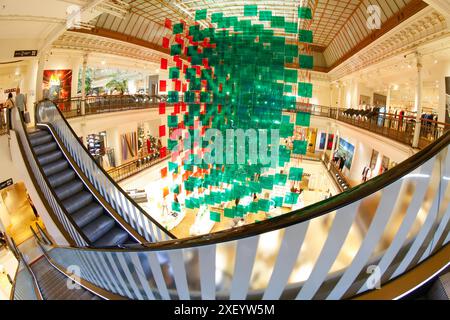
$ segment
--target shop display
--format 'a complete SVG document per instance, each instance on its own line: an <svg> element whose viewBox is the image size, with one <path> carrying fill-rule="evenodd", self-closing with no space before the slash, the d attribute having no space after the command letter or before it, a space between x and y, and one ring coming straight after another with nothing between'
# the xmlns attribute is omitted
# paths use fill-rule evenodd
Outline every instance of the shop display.
<svg viewBox="0 0 450 320"><path fill-rule="evenodd" d="M122 160L123 161L125 162L133 160L137 157L138 149L137 138L137 134L136 132L132 132L130 133L122 134L121 137Z"/></svg>
<svg viewBox="0 0 450 320"><path fill-rule="evenodd" d="M105 139L106 133L103 132L99 134L91 134L87 135L87 147L88 151L94 158L100 166L104 167L103 161L103 157L106 153L105 143Z"/></svg>

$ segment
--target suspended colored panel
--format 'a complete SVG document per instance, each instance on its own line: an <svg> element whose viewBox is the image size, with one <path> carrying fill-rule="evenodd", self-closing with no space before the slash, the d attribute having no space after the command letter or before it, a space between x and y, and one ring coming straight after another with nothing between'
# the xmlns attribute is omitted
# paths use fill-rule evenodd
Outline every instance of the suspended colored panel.
<svg viewBox="0 0 450 320"><path fill-rule="evenodd" d="M172 210L176 212L181 212L181 207L179 203L175 202L173 202L172 205Z"/></svg>
<svg viewBox="0 0 450 320"><path fill-rule="evenodd" d="M308 98L312 98L313 92L313 85L310 83L299 82L298 85L298 96Z"/></svg>
<svg viewBox="0 0 450 320"><path fill-rule="evenodd" d="M287 180L287 175L281 174L276 174L275 176L274 183L277 185L284 186L286 184Z"/></svg>
<svg viewBox="0 0 450 320"><path fill-rule="evenodd" d="M159 86L159 90L162 92L166 92L167 90L166 81L164 80L160 80Z"/></svg>
<svg viewBox="0 0 450 320"><path fill-rule="evenodd" d="M160 127L159 125L159 137L164 137L166 134L166 127L165 125L161 125Z"/></svg>
<svg viewBox="0 0 450 320"><path fill-rule="evenodd" d="M295 193L287 192L289 193L286 193L284 201L287 204L293 205L297 204L299 196L299 194Z"/></svg>
<svg viewBox="0 0 450 320"><path fill-rule="evenodd" d="M306 155L307 149L307 141L297 140L296 139L293 143L293 154L304 155Z"/></svg>
<svg viewBox="0 0 450 320"><path fill-rule="evenodd" d="M218 13L213 13L211 16L211 21L212 23L216 23L220 22L223 18L223 13L221 12L216 12Z"/></svg>
<svg viewBox="0 0 450 320"><path fill-rule="evenodd" d="M268 190L272 190L273 188L274 181L274 177L272 176L266 176L264 177L260 177L260 183L262 188Z"/></svg>
<svg viewBox="0 0 450 320"><path fill-rule="evenodd" d="M283 197L274 197L273 196L272 201L274 201L275 208L276 207L278 207L279 208L283 206Z"/></svg>
<svg viewBox="0 0 450 320"><path fill-rule="evenodd" d="M231 219L235 218L235 209L233 208L225 208L224 211L224 216L228 218L233 218Z"/></svg>
<svg viewBox="0 0 450 320"><path fill-rule="evenodd" d="M313 32L309 30L300 29L299 32L299 42L309 43L313 43Z"/></svg>
<svg viewBox="0 0 450 320"><path fill-rule="evenodd" d="M312 12L311 8L307 7L298 7L298 18L301 19L312 19Z"/></svg>
<svg viewBox="0 0 450 320"><path fill-rule="evenodd" d="M184 29L184 25L183 23L180 23L173 25L173 33L174 35L183 33Z"/></svg>
<svg viewBox="0 0 450 320"><path fill-rule="evenodd" d="M285 28L285 18L280 16L272 16L271 21L271 27L274 28Z"/></svg>
<svg viewBox="0 0 450 320"><path fill-rule="evenodd" d="M170 41L167 37L163 37L162 42L162 44L163 48L164 48L168 49L170 45Z"/></svg>
<svg viewBox="0 0 450 320"><path fill-rule="evenodd" d="M210 212L210 220L216 222L221 222L221 214L216 212Z"/></svg>
<svg viewBox="0 0 450 320"><path fill-rule="evenodd" d="M168 168L166 167L164 167L164 168L160 170L161 176L161 178L163 178L167 177L168 172Z"/></svg>
<svg viewBox="0 0 450 320"><path fill-rule="evenodd" d="M171 53L170 51L171 56L180 55L181 55L182 49L182 48L180 44L175 44L171 46Z"/></svg>
<svg viewBox="0 0 450 320"><path fill-rule="evenodd" d="M258 201L259 209L259 210L265 212L269 212L270 210L270 201L265 199L261 199Z"/></svg>
<svg viewBox="0 0 450 320"><path fill-rule="evenodd" d="M280 129L280 137L283 138L288 138L293 136L294 134L294 124L289 124L283 124Z"/></svg>
<svg viewBox="0 0 450 320"><path fill-rule="evenodd" d="M170 115L169 117L168 115L168 127L171 128L177 128L178 126L178 116L174 116Z"/></svg>
<svg viewBox="0 0 450 320"><path fill-rule="evenodd" d="M289 180L294 181L302 181L303 171L303 169L301 168L292 168L294 167L290 168L289 176Z"/></svg>
<svg viewBox="0 0 450 320"><path fill-rule="evenodd" d="M163 102L159 104L159 115L164 115L166 112L166 104Z"/></svg>
<svg viewBox="0 0 450 320"><path fill-rule="evenodd" d="M302 112L298 112L296 115L296 125L298 126L309 127L310 125L311 115L310 113Z"/></svg>
<svg viewBox="0 0 450 320"><path fill-rule="evenodd" d="M288 93L292 93L293 91L293 86L291 85L285 85L284 88L284 92Z"/></svg>
<svg viewBox="0 0 450 320"><path fill-rule="evenodd" d="M290 69L286 69L284 75L284 81L290 83L296 83L298 79L298 74L297 70Z"/></svg>
<svg viewBox="0 0 450 320"><path fill-rule="evenodd" d="M299 55L299 64L300 68L309 69L313 69L313 60L314 62L313 56L307 55Z"/></svg>
<svg viewBox="0 0 450 320"><path fill-rule="evenodd" d="M195 16L195 21L204 20L206 20L207 16L207 9L203 9L201 10L197 10Z"/></svg>
<svg viewBox="0 0 450 320"><path fill-rule="evenodd" d="M167 70L168 64L168 60L163 58L161 58L161 62L160 67L162 70Z"/></svg>
<svg viewBox="0 0 450 320"><path fill-rule="evenodd" d="M168 94L167 102L170 103L175 103L179 102L179 92L177 91L169 91Z"/></svg>
<svg viewBox="0 0 450 320"><path fill-rule="evenodd" d="M178 172L178 167L179 167L177 163L174 163L169 161L168 164L169 172L176 172L174 173Z"/></svg>
<svg viewBox="0 0 450 320"><path fill-rule="evenodd" d="M262 21L271 21L272 17L272 11L260 11L259 16L259 20Z"/></svg>
<svg viewBox="0 0 450 320"><path fill-rule="evenodd" d="M289 34L296 34L298 31L298 24L294 22L285 22L285 32Z"/></svg>
<svg viewBox="0 0 450 320"><path fill-rule="evenodd" d="M172 27L172 21L170 19L166 18L165 21L165 28L170 29L171 31Z"/></svg>
<svg viewBox="0 0 450 320"><path fill-rule="evenodd" d="M258 14L258 10L257 5L245 5L244 8L244 16L247 17L257 16Z"/></svg>

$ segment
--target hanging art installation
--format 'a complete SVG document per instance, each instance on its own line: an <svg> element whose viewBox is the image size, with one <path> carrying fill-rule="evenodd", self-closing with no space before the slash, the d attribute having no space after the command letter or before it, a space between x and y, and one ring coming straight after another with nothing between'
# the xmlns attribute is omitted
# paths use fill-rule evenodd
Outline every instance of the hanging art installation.
<svg viewBox="0 0 450 320"><path fill-rule="evenodd" d="M169 81L161 81L160 86L168 95L167 103L174 106L174 112L166 115L166 102L159 105L159 114L167 116L167 126L159 129L160 137L168 135L168 146L159 152L164 158L169 150L172 157L167 167L161 170L161 176L170 178L170 185L163 190L163 196L172 200L171 209L178 212L182 209L178 200L182 193L186 209L195 209L204 206L216 207L231 201L237 205L222 212L210 212L210 219L219 223L221 219L241 217L261 211L268 212L272 203L294 202L299 196L288 192L284 199L261 199L249 203L239 202L242 198L273 189L274 185L302 181L303 169L294 167L283 174L267 174L269 170L282 167L291 160L291 155L305 155L308 143L303 140L293 141L293 149L279 144L281 139L292 137L296 126L310 127L310 113L298 112L296 117L285 116L282 112L297 110L297 103L308 104L313 92L310 72L313 67L313 58L310 47L313 41L311 8L301 6L290 18L276 15L271 11L258 9L258 5L243 5L243 17L227 16L219 11L209 14L207 9L195 11L195 24L189 25L183 20L175 22L166 19L165 26L173 36L163 38L162 46L170 51L171 61L161 59L161 69L169 71ZM254 135L247 133L254 129Z"/></svg>

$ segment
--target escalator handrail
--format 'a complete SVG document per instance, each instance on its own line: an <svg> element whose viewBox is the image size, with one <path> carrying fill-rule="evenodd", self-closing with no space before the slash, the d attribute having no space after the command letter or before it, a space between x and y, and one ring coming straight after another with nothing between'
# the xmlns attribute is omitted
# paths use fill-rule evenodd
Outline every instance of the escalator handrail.
<svg viewBox="0 0 450 320"><path fill-rule="evenodd" d="M116 189L118 192L122 193L125 197L131 204L135 206L138 211L139 211L156 226L171 239L176 239L178 238L165 228L156 220L147 213L119 186L101 166L95 160L91 154L84 145L79 139L77 135L71 126L63 115L61 111L53 101L52 103L54 107L63 121L78 143L84 150L95 166L97 167ZM44 99L35 104L35 120L36 124L40 123L39 114L39 105L43 102L51 102L50 100Z"/></svg>
<svg viewBox="0 0 450 320"><path fill-rule="evenodd" d="M223 231L211 234L155 243L150 243L137 247L130 246L125 249L131 252L169 250L196 247L209 245L237 240L254 236L284 228L317 218L333 212L341 208L363 199L379 191L398 180L411 173L440 152L450 144L450 131L446 131L444 135L437 140L392 169L362 184L352 188L340 194L309 206L268 220ZM96 251L123 251L123 249L99 249ZM92 250L88 248L84 250Z"/></svg>
<svg viewBox="0 0 450 320"><path fill-rule="evenodd" d="M22 127L20 128L14 128L15 130L19 129L24 131L24 135L27 143L31 152L33 158L36 163L40 173L54 200L68 220L71 225L81 238L86 244L91 245L90 241L84 234L59 200L54 190L51 186L46 175L45 175L41 166L39 165L38 158L34 150L31 146L31 142L27 132L24 119L22 114L15 108L16 115L18 116ZM41 199L46 207L47 211L58 228L63 234L65 239L72 245L76 246L76 242L65 229L62 225L57 216L53 213L53 209L48 205L48 201L42 193L38 183L34 178L34 174L28 162L24 153L24 161L27 167L27 169L32 180ZM22 144L26 142L20 140L19 147L23 153L24 152Z"/></svg>
<svg viewBox="0 0 450 320"><path fill-rule="evenodd" d="M146 241L144 237L142 236L127 223L116 211L103 197L95 188L86 176L79 167L59 137L53 125L49 124L38 124L37 126L41 125L46 127L57 143L63 154L70 166L75 172L84 185L103 208L128 234L137 241L141 243Z"/></svg>

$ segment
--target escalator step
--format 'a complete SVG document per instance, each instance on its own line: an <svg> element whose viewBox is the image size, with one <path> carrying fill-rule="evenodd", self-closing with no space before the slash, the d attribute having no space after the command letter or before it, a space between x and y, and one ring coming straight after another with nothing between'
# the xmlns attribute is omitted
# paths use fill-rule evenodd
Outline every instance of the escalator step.
<svg viewBox="0 0 450 320"><path fill-rule="evenodd" d="M108 216L105 215L98 218L83 228L82 230L86 237L93 243L97 241L97 240L101 238L112 229L115 225L116 224L114 219Z"/></svg>
<svg viewBox="0 0 450 320"><path fill-rule="evenodd" d="M72 214L77 211L86 206L92 202L94 198L93 198L92 194L86 191L82 191L70 198L63 201L62 203L65 208L69 214Z"/></svg>
<svg viewBox="0 0 450 320"><path fill-rule="evenodd" d="M48 134L44 135L37 137L30 138L30 142L33 147L39 146L47 143L51 142L53 139L52 135Z"/></svg>
<svg viewBox="0 0 450 320"><path fill-rule="evenodd" d="M129 240L129 234L125 231L124 230L117 227L115 227L102 237L96 241L93 245L96 247L101 247L116 246L124 243Z"/></svg>
<svg viewBox="0 0 450 320"><path fill-rule="evenodd" d="M82 228L96 219L103 214L104 210L102 206L97 203L92 203L72 214L72 217L77 225L81 228Z"/></svg>
<svg viewBox="0 0 450 320"><path fill-rule="evenodd" d="M62 152L58 150L57 151L53 151L49 153L42 155L38 157L38 161L42 167L48 164L56 161L62 158L63 156Z"/></svg>
<svg viewBox="0 0 450 320"><path fill-rule="evenodd" d="M49 134L48 131L39 129L36 130L36 131L29 133L30 138L36 138L44 136Z"/></svg>
<svg viewBox="0 0 450 320"><path fill-rule="evenodd" d="M50 184L53 188L56 188L62 185L67 183L72 180L76 179L76 174L74 170L68 169L47 177Z"/></svg>
<svg viewBox="0 0 450 320"><path fill-rule="evenodd" d="M64 200L78 193L83 190L84 186L83 182L80 180L72 180L72 181L65 184L59 187L54 190L56 194L60 200Z"/></svg>
<svg viewBox="0 0 450 320"><path fill-rule="evenodd" d="M42 167L43 170L45 175L48 176L55 174L62 171L63 170L67 169L69 167L69 163L64 159L63 159L56 161L46 165Z"/></svg>
<svg viewBox="0 0 450 320"><path fill-rule="evenodd" d="M38 156L43 155L49 153L58 149L58 146L56 142L51 142L49 143L40 145L33 148L36 155Z"/></svg>

